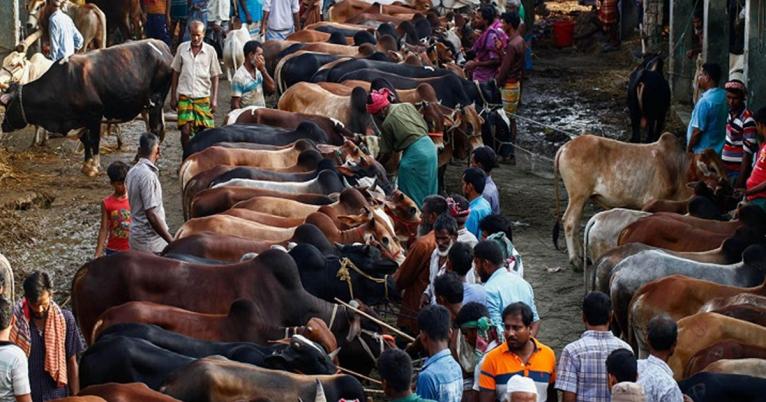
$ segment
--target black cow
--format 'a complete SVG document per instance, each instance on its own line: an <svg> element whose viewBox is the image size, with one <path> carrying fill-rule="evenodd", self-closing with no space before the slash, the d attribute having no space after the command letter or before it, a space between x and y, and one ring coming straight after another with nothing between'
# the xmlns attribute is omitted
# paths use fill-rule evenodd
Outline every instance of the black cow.
<svg viewBox="0 0 766 402"><path fill-rule="evenodd" d="M415 31L419 41L422 43L429 42L432 35L432 26L428 20L421 14L416 14L412 19L414 26Z"/></svg>
<svg viewBox="0 0 766 402"><path fill-rule="evenodd" d="M655 142L659 137L664 127L667 113L670 107L670 87L663 75L663 58L659 55L651 54L646 56L643 62L630 73L627 97L628 106L630 114L632 129L631 142L637 143L641 141L641 125L645 122L646 130L645 143Z"/></svg>
<svg viewBox="0 0 766 402"><path fill-rule="evenodd" d="M322 299L333 302L336 297L347 302L354 298L358 299L369 305L377 305L399 300L394 281L391 276L398 266L395 262L382 256L378 249L367 245L342 245L337 248L341 257L334 255L324 255L313 245L306 243L302 243L293 248L289 253L293 258L298 266L302 284L308 292ZM347 260L364 273L364 276L349 266Z"/></svg>
<svg viewBox="0 0 766 402"><path fill-rule="evenodd" d="M398 75L402 77L419 78L439 77L452 73L445 69L439 68L415 66L406 64L401 64L388 61L382 61L359 59L354 59L339 63L328 69L327 74L320 77L316 75L311 78L311 82L329 81L332 82L341 82L341 78L348 73L363 69L374 69Z"/></svg>
<svg viewBox="0 0 766 402"><path fill-rule="evenodd" d="M239 125L237 124L211 128L203 130L194 136L191 140L189 146L185 151L183 157L184 159L193 154L221 142L246 142L279 146L291 144L302 139L310 140L316 143L327 143L327 135L315 122L305 121L298 125L295 130L289 131L284 129L258 124Z"/></svg>
<svg viewBox="0 0 766 402"><path fill-rule="evenodd" d="M701 372L689 378L679 382L679 386L684 395L688 395L695 402L713 402L726 401L749 402L762 402L766 401L766 379L742 375Z"/></svg>
<svg viewBox="0 0 766 402"><path fill-rule="evenodd" d="M356 32L353 36L354 46L360 46L366 43L373 45L377 44L374 34L364 30Z"/></svg>
<svg viewBox="0 0 766 402"><path fill-rule="evenodd" d="M279 62L275 68L274 77L280 93L288 88L298 82L305 81L308 77L312 77L324 64L337 60L346 56L312 53L304 53ZM277 56L277 60L282 60L283 54L289 50L295 48L295 45L286 49ZM297 48L286 54L289 54L299 50L301 48Z"/></svg>
<svg viewBox="0 0 766 402"><path fill-rule="evenodd" d="M339 32L332 32L330 37L327 43L342 45L347 45L346 36Z"/></svg>
<svg viewBox="0 0 766 402"><path fill-rule="evenodd" d="M333 34L337 32L347 37L353 37L357 32L364 31L363 29L355 29L353 28L334 25L322 25L315 27L310 28L317 31ZM342 43L345 45L346 43Z"/></svg>
<svg viewBox="0 0 766 402"><path fill-rule="evenodd" d="M143 111L148 111L149 129L163 138L164 130L162 107L170 87L172 53L163 41L148 39L97 50L81 55L72 55L69 59L57 62L40 78L27 84L15 87L0 97L0 102L6 109L2 126L4 132L18 130L30 124L40 126L51 132L65 133L75 129L86 128L80 140L83 144L85 161L82 171L89 175L97 175L99 167L100 126L103 119L118 122L130 121ZM115 72L121 73L115 78Z"/></svg>
<svg viewBox="0 0 766 402"><path fill-rule="evenodd" d="M153 325L129 323L110 326L83 355L80 364L80 380L83 387L110 382L126 383L133 382L142 382L154 389L158 389L172 371L183 367L197 359L213 355L220 355L233 360L265 368L309 374L332 374L337 370L329 357L321 347L301 336L294 336L288 345L261 346L250 342L220 342L200 341Z"/></svg>

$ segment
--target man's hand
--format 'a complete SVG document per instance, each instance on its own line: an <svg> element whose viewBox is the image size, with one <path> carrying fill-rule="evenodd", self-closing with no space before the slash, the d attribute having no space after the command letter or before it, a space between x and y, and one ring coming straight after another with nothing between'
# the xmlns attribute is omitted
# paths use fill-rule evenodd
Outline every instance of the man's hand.
<svg viewBox="0 0 766 402"><path fill-rule="evenodd" d="M170 102L170 106L171 110L176 111L177 109L178 103L176 98L177 98L175 94L171 94Z"/></svg>
<svg viewBox="0 0 766 402"><path fill-rule="evenodd" d="M211 101L211 105L210 110L211 108L211 113L214 115L216 113L217 107L217 101L216 99L212 99Z"/></svg>
<svg viewBox="0 0 766 402"><path fill-rule="evenodd" d="M265 59L263 55L259 55L257 56L256 57L256 67L259 71L263 72L263 71L265 68Z"/></svg>

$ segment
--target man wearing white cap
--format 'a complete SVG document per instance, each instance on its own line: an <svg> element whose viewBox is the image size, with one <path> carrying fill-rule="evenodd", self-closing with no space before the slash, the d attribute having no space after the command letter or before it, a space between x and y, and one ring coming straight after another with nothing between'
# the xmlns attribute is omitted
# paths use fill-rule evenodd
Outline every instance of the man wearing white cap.
<svg viewBox="0 0 766 402"><path fill-rule="evenodd" d="M536 402L538 397L536 385L532 379L528 377L524 377L520 375L515 375L508 380L507 384L506 393L503 402Z"/></svg>

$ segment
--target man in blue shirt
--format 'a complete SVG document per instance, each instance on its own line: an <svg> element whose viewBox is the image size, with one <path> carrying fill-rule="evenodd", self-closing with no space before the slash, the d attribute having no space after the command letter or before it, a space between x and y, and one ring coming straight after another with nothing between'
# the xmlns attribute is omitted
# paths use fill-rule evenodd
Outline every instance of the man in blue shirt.
<svg viewBox="0 0 766 402"><path fill-rule="evenodd" d="M702 72L698 77L697 85L702 93L692 113L690 122L687 131L687 151L696 154L702 153L705 149L710 148L720 155L724 145L725 135L725 127L728 115L728 108L725 90L718 87L721 77L721 67L714 63L707 63L702 66Z"/></svg>
<svg viewBox="0 0 766 402"><path fill-rule="evenodd" d="M54 61L67 58L73 54L83 46L83 37L74 24L71 18L60 9L65 0L54 0L51 4L51 13L49 20L50 59Z"/></svg>
<svg viewBox="0 0 766 402"><path fill-rule="evenodd" d="M535 305L533 289L521 276L511 273L504 265L505 261L503 252L498 242L491 240L483 240L474 247L474 262L475 268L483 283L486 293L487 307L490 314L490 318L496 327L499 339L505 339L502 315L503 310L509 305L518 302L523 302L530 307L533 313L533 322L531 326L532 335L536 337L540 324L540 319Z"/></svg>
<svg viewBox="0 0 766 402"><path fill-rule="evenodd" d="M488 201L482 196L486 183L486 175L480 168L468 168L464 170L463 179L463 192L465 196L469 201L470 212L465 224L465 228L479 239L481 236L481 232L479 228L479 222L486 216L492 214L492 210Z"/></svg>
<svg viewBox="0 0 766 402"><path fill-rule="evenodd" d="M412 369L412 361L408 354L401 350L397 349L389 349L381 353L377 363L377 367L381 380L383 391L387 400L393 402L433 402L435 401L424 399L411 391Z"/></svg>
<svg viewBox="0 0 766 402"><path fill-rule="evenodd" d="M491 176L491 172L497 165L496 155L493 149L487 146L483 146L474 150L471 156L470 165L473 167L482 169L486 175L486 180L484 190L482 191L482 195L489 203L492 209L493 214L500 214L499 195L497 187Z"/></svg>
<svg viewBox="0 0 766 402"><path fill-rule="evenodd" d="M430 399L440 402L460 402L462 397L463 384L461 367L452 356L448 346L451 328L450 314L446 308L438 305L430 305L418 312L417 321L419 329L419 334L418 338L429 356L417 378L416 393L423 398Z"/></svg>

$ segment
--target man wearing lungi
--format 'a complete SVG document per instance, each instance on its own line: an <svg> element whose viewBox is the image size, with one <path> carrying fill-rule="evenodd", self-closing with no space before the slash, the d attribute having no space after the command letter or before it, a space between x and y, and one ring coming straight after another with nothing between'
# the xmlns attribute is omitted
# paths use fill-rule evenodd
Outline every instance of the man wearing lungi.
<svg viewBox="0 0 766 402"><path fill-rule="evenodd" d="M620 44L620 38L618 26L619 15L618 4L618 0L599 0L598 15L598 19L602 26L602 29L607 36L607 42L603 49L605 52L617 50Z"/></svg>
<svg viewBox="0 0 766 402"><path fill-rule="evenodd" d="M191 40L183 43L179 46L171 66L173 70L171 86L171 108L178 110L178 125L181 132L181 139L183 150L187 149L190 139L197 131L214 126L213 116L217 107L218 84L221 71L216 52L213 47L203 42L205 31L205 24L198 20L190 21L189 28Z"/></svg>
<svg viewBox="0 0 766 402"><path fill-rule="evenodd" d="M525 48L525 42L518 31L521 21L519 14L514 11L504 13L501 17L503 30L509 37L508 44L502 52L502 60L496 80L501 93L503 108L511 123L510 145L502 143L496 147L498 153L510 163L515 164L515 155L513 145L516 139L517 129L515 116L521 96L521 84L524 70Z"/></svg>
<svg viewBox="0 0 766 402"><path fill-rule="evenodd" d="M398 167L398 188L415 202L422 209L423 202L426 197L437 193L438 180L437 176L438 162L436 147L428 135L428 128L421 115L411 103L404 103L390 104L392 94L384 88L370 93L367 102L367 111L374 116L376 123L381 130L380 150L378 159L380 163L385 164L394 152L403 152Z"/></svg>

